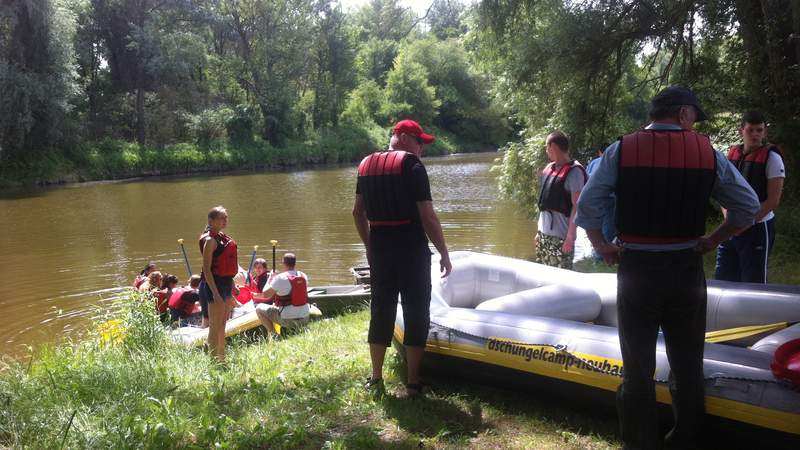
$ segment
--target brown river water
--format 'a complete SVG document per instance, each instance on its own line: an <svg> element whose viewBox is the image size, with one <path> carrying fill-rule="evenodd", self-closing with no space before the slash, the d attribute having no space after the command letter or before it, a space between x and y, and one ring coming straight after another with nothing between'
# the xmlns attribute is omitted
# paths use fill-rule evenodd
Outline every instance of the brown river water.
<svg viewBox="0 0 800 450"><path fill-rule="evenodd" d="M246 268L255 245L259 246L258 255L271 263L271 239L278 240L278 255L291 250L298 255L298 268L308 273L311 286L353 283L348 269L367 260L351 216L355 185L355 166L272 173L256 173L86 184L28 192L0 193L0 259L0 356L22 357L41 343L79 336L99 310L120 295L149 260L157 263L162 272L175 273L183 283L187 273L177 239L184 238L192 269L197 273L202 265L196 241L205 224L208 208L221 204L230 212L228 231L239 243L240 264ZM439 215L450 250L471 250L523 258L532 257L535 224L510 202L499 199L495 175L489 171L497 153L424 158L430 176L434 206Z"/></svg>

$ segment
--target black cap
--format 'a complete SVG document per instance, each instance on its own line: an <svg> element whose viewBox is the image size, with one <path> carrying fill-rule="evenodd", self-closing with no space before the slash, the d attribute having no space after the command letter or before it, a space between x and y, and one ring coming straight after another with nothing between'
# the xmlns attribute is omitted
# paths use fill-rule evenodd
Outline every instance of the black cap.
<svg viewBox="0 0 800 450"><path fill-rule="evenodd" d="M698 116L696 121L698 122L707 120L708 118L702 109L698 100L694 93L690 89L677 85L673 85L661 91L650 101L653 108L661 106L693 105L696 108Z"/></svg>

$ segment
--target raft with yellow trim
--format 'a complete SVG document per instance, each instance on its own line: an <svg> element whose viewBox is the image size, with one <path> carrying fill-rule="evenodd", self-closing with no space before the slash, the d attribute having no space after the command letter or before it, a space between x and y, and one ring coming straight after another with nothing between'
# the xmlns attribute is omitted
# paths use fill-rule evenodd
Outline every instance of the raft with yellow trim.
<svg viewBox="0 0 800 450"><path fill-rule="evenodd" d="M439 264L432 264L431 321L425 353L424 370L451 373L459 368L467 375L482 374L484 380L495 383L502 379L517 381L529 378L557 382L558 389L615 392L624 372L616 325L616 275L580 273L505 257L469 252L452 252L453 272L443 280L438 274ZM706 413L710 415L778 432L793 440L800 437L800 389L774 377L770 367L775 349L781 344L800 337L800 286L764 285L708 281L707 339L716 343L706 342L704 354ZM657 401L669 405L670 397L667 385L670 374L663 338L659 335L656 358ZM396 345L403 341L403 311L398 305L394 337Z"/></svg>
<svg viewBox="0 0 800 450"><path fill-rule="evenodd" d="M334 315L351 308L355 308L368 303L370 296L370 286L335 285L309 288L308 293L311 319ZM262 325L255 311L255 305L251 300L246 303L238 306L233 311L232 316L226 323L225 333L227 337L234 336ZM207 341L208 329L196 326L182 326L171 331L172 338L176 341L192 347L203 345Z"/></svg>

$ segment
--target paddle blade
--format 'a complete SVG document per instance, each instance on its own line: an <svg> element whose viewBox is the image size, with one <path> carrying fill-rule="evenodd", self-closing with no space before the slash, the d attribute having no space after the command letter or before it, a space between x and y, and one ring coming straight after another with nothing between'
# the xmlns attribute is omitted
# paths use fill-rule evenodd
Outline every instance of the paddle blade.
<svg viewBox="0 0 800 450"><path fill-rule="evenodd" d="M237 301L241 304L245 304L253 299L253 294L250 287L245 286L239 287L239 293L236 297Z"/></svg>

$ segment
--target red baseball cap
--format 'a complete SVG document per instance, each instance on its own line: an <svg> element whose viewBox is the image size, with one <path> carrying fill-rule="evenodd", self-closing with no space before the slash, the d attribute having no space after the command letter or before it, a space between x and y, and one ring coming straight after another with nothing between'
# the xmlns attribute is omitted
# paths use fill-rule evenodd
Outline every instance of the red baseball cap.
<svg viewBox="0 0 800 450"><path fill-rule="evenodd" d="M408 119L399 121L394 127L392 132L395 134L399 134L404 133L419 137L425 144L429 144L435 141L435 136L424 133L420 125L415 121Z"/></svg>

